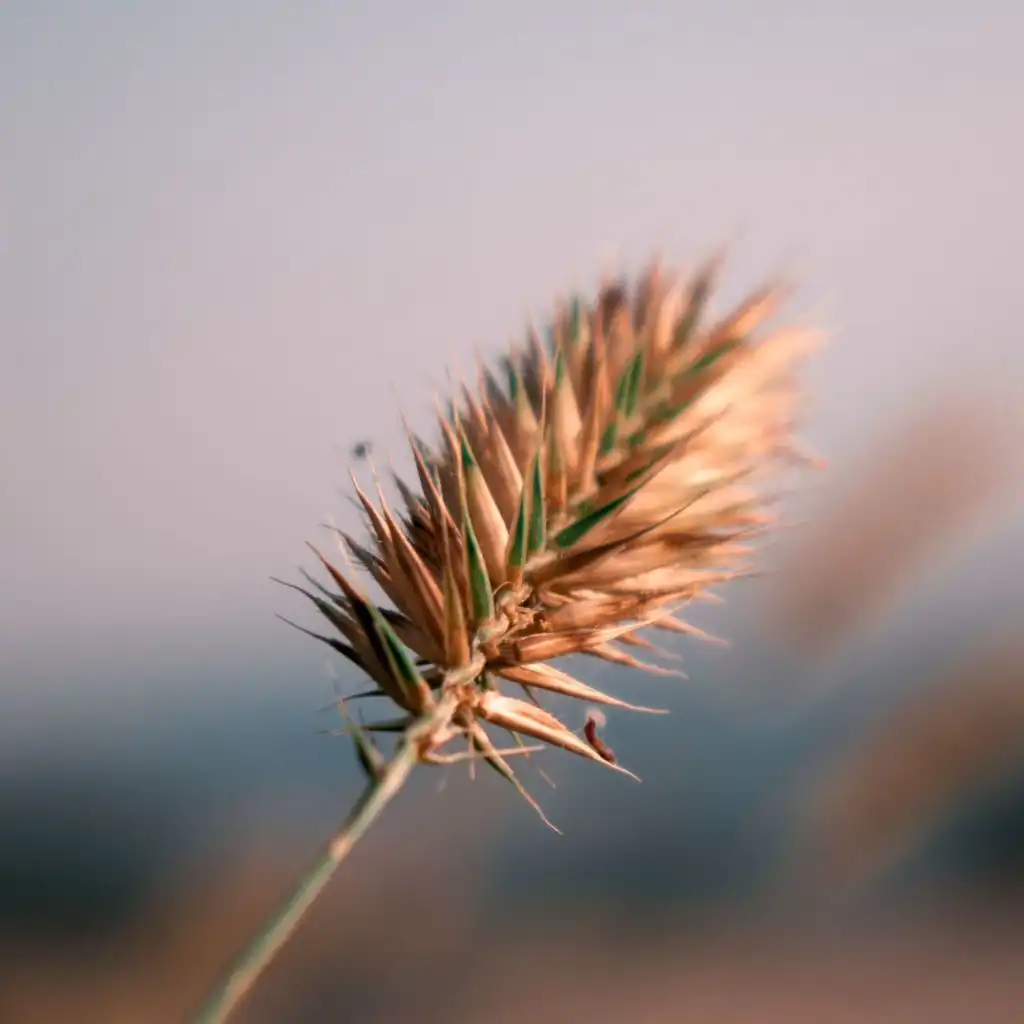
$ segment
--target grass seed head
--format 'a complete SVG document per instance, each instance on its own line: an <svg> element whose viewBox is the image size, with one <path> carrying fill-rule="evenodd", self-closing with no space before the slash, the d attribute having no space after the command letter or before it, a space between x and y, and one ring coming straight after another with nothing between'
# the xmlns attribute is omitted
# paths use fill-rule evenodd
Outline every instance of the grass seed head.
<svg viewBox="0 0 1024 1024"><path fill-rule="evenodd" d="M757 485L766 472L789 459L800 394L794 370L818 338L804 328L762 329L784 298L782 287L762 287L719 321L707 321L707 306L722 261L716 256L688 282L672 281L656 263L632 287L621 281L605 284L589 303L579 298L558 306L545 342L531 329L524 346L511 348L498 372L479 365L476 390L462 383L449 403L438 403L438 443L433 448L409 432L419 489L397 480L405 515L395 514L380 493L376 503L354 482L356 497L369 525L370 548L343 536L347 551L383 591L393 607L379 607L339 568L320 555L335 590L305 591L339 636L313 635L344 655L416 723L434 714L437 726L419 732L423 761L451 763L442 746L458 741L489 763L536 806L483 726L566 750L624 772L590 724L583 738L540 705L540 694L553 693L594 704L638 710L549 665L552 660L579 653L650 671L667 671L638 659L624 647L658 649L639 633L645 629L701 635L675 616L684 605L707 595L707 587L747 573L744 542L772 522ZM355 735L362 763L369 751L362 729Z"/></svg>

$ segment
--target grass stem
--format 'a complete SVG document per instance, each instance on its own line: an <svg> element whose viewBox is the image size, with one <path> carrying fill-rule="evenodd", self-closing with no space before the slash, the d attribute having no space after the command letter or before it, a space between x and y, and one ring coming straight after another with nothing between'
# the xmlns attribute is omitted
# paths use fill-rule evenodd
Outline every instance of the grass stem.
<svg viewBox="0 0 1024 1024"><path fill-rule="evenodd" d="M370 782L340 829L330 840L319 858L299 880L286 900L242 953L232 968L193 1018L193 1024L222 1024L240 1003L291 936L344 859L404 784L420 759L420 744L423 738L449 721L454 707L451 701L444 699L408 730L394 755L378 778Z"/></svg>

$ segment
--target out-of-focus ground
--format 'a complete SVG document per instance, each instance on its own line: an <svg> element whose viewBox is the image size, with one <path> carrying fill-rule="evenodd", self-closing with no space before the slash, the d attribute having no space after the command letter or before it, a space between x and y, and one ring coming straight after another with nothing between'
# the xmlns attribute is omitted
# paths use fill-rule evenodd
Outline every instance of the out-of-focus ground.
<svg viewBox="0 0 1024 1024"><path fill-rule="evenodd" d="M672 1021L682 1019L746 1021L856 1022L868 1019L897 1022L1017 1021L1024 996L1019 900L995 905L965 901L840 931L761 920L694 922L685 913L601 915L599 905L552 913L539 906L527 915L508 907L499 919L482 920L474 904L475 880L437 867L410 853L352 871L336 885L237 1019L256 1022L336 1020L478 1021ZM6 950L1 1006L4 1020L177 1021L195 1004L225 951L239 941L290 879L289 863L255 861L224 874L202 872L182 880L120 933L88 946L19 943Z"/></svg>
<svg viewBox="0 0 1024 1024"><path fill-rule="evenodd" d="M561 759L545 759L559 791L533 777L530 784L568 835L549 834L496 779L423 773L356 853L237 1019L244 1021L671 1021L1012 1021L1024 1018L1024 650L1011 607L944 622L907 613L935 585L971 586L969 563L992 558L985 544L1019 513L1013 420L986 407L938 397L865 441L861 475L812 479L820 507L811 525L782 537L758 590L710 615L737 643L725 653L690 643L680 648L694 682L618 680L631 693L656 687L675 712L666 732L654 737L649 722L617 717L611 725L618 753L647 779L639 789ZM183 1020L256 923L284 893L356 790L343 741L312 734L317 717L275 739L275 707L260 706L268 720L245 727L246 707L229 708L186 741L165 736L166 751L135 752L93 768L58 758L42 776L7 777L0 871L0 1021L158 1022ZM171 755L183 742L195 747L191 776L175 775ZM260 774L261 748L279 776ZM973 603L984 610L984 571Z"/></svg>

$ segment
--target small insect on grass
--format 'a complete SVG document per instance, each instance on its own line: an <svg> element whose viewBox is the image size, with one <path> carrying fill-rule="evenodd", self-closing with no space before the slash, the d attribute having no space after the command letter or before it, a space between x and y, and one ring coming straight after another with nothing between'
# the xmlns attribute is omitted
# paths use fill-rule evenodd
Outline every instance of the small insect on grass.
<svg viewBox="0 0 1024 1024"><path fill-rule="evenodd" d="M606 725L606 716L601 712L592 708L587 714L584 729L584 734L591 747L606 761L613 764L617 763L615 755L611 748L606 744L597 731Z"/></svg>

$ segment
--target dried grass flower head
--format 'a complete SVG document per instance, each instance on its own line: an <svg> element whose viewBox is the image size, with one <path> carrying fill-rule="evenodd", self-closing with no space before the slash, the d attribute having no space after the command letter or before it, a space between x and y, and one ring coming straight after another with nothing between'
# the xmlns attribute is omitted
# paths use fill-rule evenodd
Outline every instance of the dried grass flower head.
<svg viewBox="0 0 1024 1024"><path fill-rule="evenodd" d="M331 634L313 634L357 666L400 711L398 718L356 726L342 704L361 764L372 777L380 777L386 763L372 736L387 731L403 733L420 763L482 758L527 796L510 764L511 755L550 745L624 772L590 726L581 734L541 706L545 691L596 704L639 710L550 664L567 655L582 654L621 665L664 672L628 650L656 649L642 632L700 633L677 616L682 608L713 586L746 571L751 540L773 520L758 482L781 459L801 457L791 438L800 396L793 371L818 338L805 328L762 329L785 297L777 286L761 288L724 317L708 323L705 312L722 261L715 257L690 280L671 279L657 262L631 286L619 281L604 285L590 304L577 298L558 307L544 342L533 331L496 371L480 366L474 388L466 384L440 412L435 446L409 433L418 486L394 480L404 508L392 508L378 485L375 500L355 482L355 495L369 525L369 545L340 533L345 568L320 554L329 582L303 590L331 626ZM353 567L364 569L392 606L378 606L357 583ZM511 746L496 739L496 730L511 735Z"/></svg>
<svg viewBox="0 0 1024 1024"><path fill-rule="evenodd" d="M658 672L628 650L656 649L643 632L700 633L677 616L685 605L746 570L751 540L772 522L758 480L781 459L802 458L791 439L800 396L793 370L818 337L804 328L763 329L784 298L778 287L761 288L722 319L708 322L705 312L721 261L716 257L688 281L670 280L657 263L633 285L608 283L589 304L576 299L557 308L545 343L531 332L525 344L508 353L498 374L480 365L475 387L464 385L440 413L435 446L409 433L418 487L395 478L403 509L392 509L378 484L376 502L354 480L356 500L367 518L369 544L340 533L345 569L320 554L328 580L300 588L331 626L331 633L309 632L357 666L374 684L368 694L391 698L398 716L360 725L338 701L369 784L322 854L213 992L196 1021L224 1021L276 955L346 856L418 764L483 759L544 816L511 767L514 755L554 746L629 775L602 738L594 715L579 733L542 706L544 694L560 694L590 705L633 708L551 664L573 653ZM380 588L389 606L378 605L355 580L358 567ZM389 732L400 735L394 752L386 759L374 737Z"/></svg>

